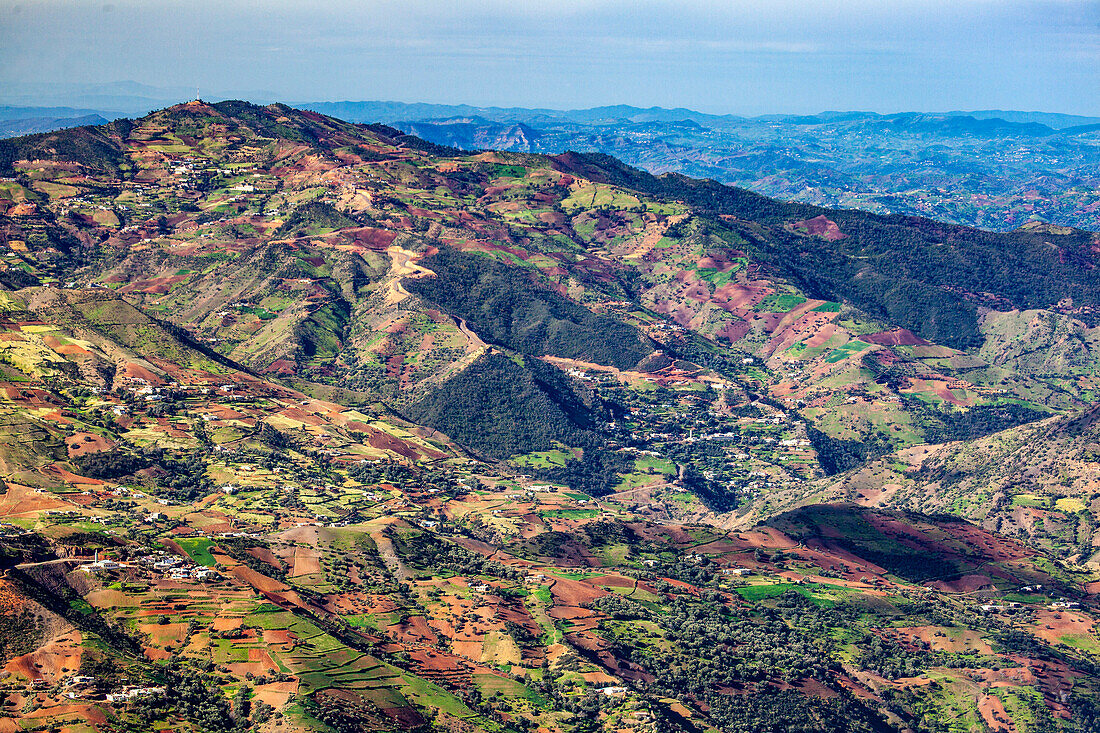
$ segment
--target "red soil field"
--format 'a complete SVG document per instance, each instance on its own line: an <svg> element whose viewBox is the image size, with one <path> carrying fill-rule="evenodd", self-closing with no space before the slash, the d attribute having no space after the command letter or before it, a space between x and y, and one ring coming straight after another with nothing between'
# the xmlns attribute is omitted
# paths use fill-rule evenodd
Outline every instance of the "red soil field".
<svg viewBox="0 0 1100 733"><path fill-rule="evenodd" d="M805 228L808 235L819 236L829 241L836 241L845 238L848 236L841 232L837 224L826 218L823 214L811 219L796 222L791 226L794 228Z"/></svg>
<svg viewBox="0 0 1100 733"><path fill-rule="evenodd" d="M927 345L931 343L917 336L907 329L899 328L888 331L879 332L874 334L860 336L860 340L881 345L893 346L904 345L912 346L923 345Z"/></svg>
<svg viewBox="0 0 1100 733"><path fill-rule="evenodd" d="M14 483L6 482L7 492L0 497L0 517L13 516L33 512L68 508L72 506L47 492L39 493L36 489Z"/></svg>
<svg viewBox="0 0 1100 733"><path fill-rule="evenodd" d="M596 585L610 587L616 587L633 588L636 582L634 579L616 575L604 575L591 578L591 582Z"/></svg>
<svg viewBox="0 0 1100 733"><path fill-rule="evenodd" d="M155 374L148 369L136 363L127 363L122 365L116 374L116 382L123 378L140 379L145 380L148 384L156 386L162 386L166 383L160 376Z"/></svg>
<svg viewBox="0 0 1100 733"><path fill-rule="evenodd" d="M78 457L111 449L116 444L94 433L80 432L72 435L65 440L70 458Z"/></svg>

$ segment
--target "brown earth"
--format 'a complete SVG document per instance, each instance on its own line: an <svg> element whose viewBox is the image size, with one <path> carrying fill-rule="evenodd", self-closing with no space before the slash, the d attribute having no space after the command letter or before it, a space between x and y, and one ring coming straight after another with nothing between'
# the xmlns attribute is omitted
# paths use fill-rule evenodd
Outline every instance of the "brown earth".
<svg viewBox="0 0 1100 733"><path fill-rule="evenodd" d="M114 442L94 433L78 432L69 437L65 440L68 451L68 456L72 458L112 449L116 445Z"/></svg>
<svg viewBox="0 0 1100 733"><path fill-rule="evenodd" d="M6 482L7 491L0 498L0 517L9 517L50 510L71 509L72 505L68 504L49 492L41 491L15 483Z"/></svg>

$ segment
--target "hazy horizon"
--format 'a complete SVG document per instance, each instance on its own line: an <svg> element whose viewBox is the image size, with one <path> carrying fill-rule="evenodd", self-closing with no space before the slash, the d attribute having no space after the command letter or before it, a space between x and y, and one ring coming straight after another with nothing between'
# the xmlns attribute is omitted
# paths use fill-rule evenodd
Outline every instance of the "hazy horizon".
<svg viewBox="0 0 1100 733"><path fill-rule="evenodd" d="M39 109L49 108L93 112L135 112L139 99L159 103L148 110L189 102L197 97L209 103L231 100L241 100L259 104L283 103L293 106L317 104L362 104L461 107L489 110L517 110L561 112L579 112L602 108L628 107L640 110L683 110L706 115L755 118L841 114L872 114L886 116L905 114L947 115L1005 113L1076 117L1096 120L1100 115L1070 113L1057 109L978 108L964 109L873 109L840 108L792 111L780 109L767 112L748 113L732 109L703 109L682 105L673 106L632 102L619 102L577 107L511 104L479 104L467 101L443 102L426 99L336 98L296 99L281 97L267 90L226 92L196 88L188 93L168 87L157 87L132 80L120 80L92 85L23 86L16 94L0 88L0 107ZM111 106L110 99L130 101Z"/></svg>
<svg viewBox="0 0 1100 733"><path fill-rule="evenodd" d="M686 108L712 114L810 114L826 110L899 111L1018 110L1100 116L1100 4L1094 0L1043 0L1035 2L904 0L895 3L779 0L732 3L710 0L627 2L616 0L564 0L547 7L501 0L449 3L427 0L317 3L118 0L9 0L0 3L0 102L35 104L33 89L110 84L127 78L151 86L294 102L399 100L405 103L465 104L476 106L576 109L622 104L640 107Z"/></svg>

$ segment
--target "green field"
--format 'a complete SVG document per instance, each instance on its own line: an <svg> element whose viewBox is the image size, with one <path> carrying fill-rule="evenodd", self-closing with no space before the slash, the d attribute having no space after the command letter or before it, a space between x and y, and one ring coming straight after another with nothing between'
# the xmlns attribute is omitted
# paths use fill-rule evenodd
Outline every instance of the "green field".
<svg viewBox="0 0 1100 733"><path fill-rule="evenodd" d="M1051 508L1052 501L1051 497L1034 494L1023 493L1012 496L1012 505L1016 506L1032 508L1047 509Z"/></svg>
<svg viewBox="0 0 1100 733"><path fill-rule="evenodd" d="M854 354L859 353L871 346L863 341L853 340L835 349L825 356L825 362L831 364L836 363L845 359Z"/></svg>
<svg viewBox="0 0 1100 733"><path fill-rule="evenodd" d="M598 509L562 509L560 510L549 510L538 513L543 517L571 519L576 519L593 518L599 516L603 512Z"/></svg>
<svg viewBox="0 0 1100 733"><path fill-rule="evenodd" d="M541 708L548 704L543 696L520 682L496 675L486 674L474 674L475 683L485 696L489 696L499 692L506 697L524 699Z"/></svg>
<svg viewBox="0 0 1100 733"><path fill-rule="evenodd" d="M620 189L604 184L597 183L584 185L579 188L571 195L561 201L560 205L566 213L572 213L578 210L590 208L605 207L616 209L631 209L640 205L639 199L635 196Z"/></svg>
<svg viewBox="0 0 1100 733"><path fill-rule="evenodd" d="M573 458L572 454L555 448L554 450L540 451L514 456L509 460L518 465L541 469L545 469L564 466L567 460Z"/></svg>
<svg viewBox="0 0 1100 733"><path fill-rule="evenodd" d="M717 288L729 283L740 267L735 267L727 272L722 272L715 268L701 268L696 270L698 277Z"/></svg>
<svg viewBox="0 0 1100 733"><path fill-rule="evenodd" d="M779 596L789 590L796 589L798 586L794 583L776 583L778 584L760 585L755 585L736 588L736 592L744 599L748 601L754 602Z"/></svg>
<svg viewBox="0 0 1100 733"><path fill-rule="evenodd" d="M778 293L767 296L755 307L756 311L762 312L785 313L806 302L806 298L799 295L787 293Z"/></svg>
<svg viewBox="0 0 1100 733"><path fill-rule="evenodd" d="M175 541L180 546L196 564L202 565L208 567L215 567L216 561L210 552L210 548L216 544L214 541L208 538L183 538Z"/></svg>
<svg viewBox="0 0 1100 733"><path fill-rule="evenodd" d="M656 456L641 456L634 460L635 471L642 472L654 472L668 475L676 472L675 464L670 460Z"/></svg>

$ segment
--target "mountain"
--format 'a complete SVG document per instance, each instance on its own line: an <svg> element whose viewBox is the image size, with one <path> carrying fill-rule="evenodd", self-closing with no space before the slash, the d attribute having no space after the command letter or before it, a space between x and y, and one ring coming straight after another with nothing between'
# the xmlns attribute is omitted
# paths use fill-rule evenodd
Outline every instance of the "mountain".
<svg viewBox="0 0 1100 733"><path fill-rule="evenodd" d="M110 119L126 116L142 116L153 110L170 106L195 97L198 91L194 86L157 86L126 80L103 83L60 82L54 83L26 82L8 82L0 93L0 104L27 107L78 107L97 112ZM204 90L207 96L223 99L241 98L265 103L278 96L267 90Z"/></svg>
<svg viewBox="0 0 1100 733"><path fill-rule="evenodd" d="M996 119L1020 123L1038 123L1058 130L1100 123L1100 117L1092 117L1057 113L998 110L981 110L979 111L959 111L946 113L952 116L968 116L979 120Z"/></svg>
<svg viewBox="0 0 1100 733"><path fill-rule="evenodd" d="M0 141L0 463L5 484L0 499L0 656L6 673L0 717L103 730L654 730L932 730L948 719L976 728L1089 730L1097 725L1097 577L1089 556L1097 362L1100 237L1091 232L1039 223L1001 234L912 217L786 203L710 181L647 173L602 154L466 152L377 123L360 125L279 104L193 101L141 117Z"/></svg>
<svg viewBox="0 0 1100 733"><path fill-rule="evenodd" d="M98 114L90 114L77 117L58 118L54 117L35 117L6 119L0 123L0 137L12 137L74 127L105 124L108 120Z"/></svg>
<svg viewBox="0 0 1100 733"><path fill-rule="evenodd" d="M294 106L354 122L391 124L404 120L422 120L467 117L476 117L487 120L547 117L554 116L557 111L546 109L537 109L482 107L467 105L450 105L426 103L410 103L386 101L339 101L335 102L304 102Z"/></svg>
<svg viewBox="0 0 1100 733"><path fill-rule="evenodd" d="M492 149L531 149L539 146L538 138L543 134L523 123L495 123L480 117L465 118L455 117L442 122L427 122L425 132L437 143L465 150ZM408 133L421 137L418 123L404 123L404 128Z"/></svg>
<svg viewBox="0 0 1100 733"><path fill-rule="evenodd" d="M703 113L687 109L642 108L623 105L573 110L484 107L416 102L303 102L296 106L355 122L388 124L435 143L471 150L492 149L558 154L571 150L606 153L657 174L672 171L741 186L777 198L827 206L920 216L1006 232L1035 219L1092 230L1100 229L1096 203L1097 118L1049 113L991 110L968 112L882 114L857 111L747 117ZM21 104L78 103L94 107L104 119L140 115L193 95L193 91L120 83L95 87L62 87L52 90L16 88L2 100ZM38 113L19 116L35 122L0 130L6 137L85 123L74 115ZM254 91L240 96L254 101L275 99L273 92Z"/></svg>
<svg viewBox="0 0 1100 733"><path fill-rule="evenodd" d="M782 480L795 481L913 443L975 437L1058 411L1079 409L1093 398L1097 299L1096 234L1042 225L996 234L923 220L782 203L742 190L674 175L655 177L601 155L515 156L440 148L380 125L363 127L285 107L227 103L181 105L140 119L0 142L0 160L15 176L3 190L11 283L75 282L110 286L255 373L359 390L478 446L484 455L540 465L549 477L575 461L546 464L539 456L558 445L594 456L632 448L685 452L677 461L715 476L699 489L716 507L731 489L755 496L749 471L705 459L706 446L684 442L635 389L646 382L704 387L691 409L703 426L729 402L765 393L790 427L782 440L813 443L815 458ZM515 386L520 396L539 385L557 428L532 441L528 457L518 447L537 433L486 428L447 403L473 385L458 376L473 367ZM529 356L584 375L599 397L581 399L565 381L540 376ZM599 481L584 486L599 493L614 489L633 461L600 462ZM521 400L501 399L490 413L497 426L520 426ZM493 354L507 356L521 373L506 376ZM786 459L760 451L765 464L779 468ZM1033 359L1039 345L1062 358ZM716 383L736 389L736 398L722 397ZM45 161L33 176L21 161ZM667 436L638 442L638 433Z"/></svg>
<svg viewBox="0 0 1100 733"><path fill-rule="evenodd" d="M24 107L0 105L0 121L4 121L39 117L40 118L71 118L88 116L100 114L100 110L86 109L80 109L69 107Z"/></svg>
<svg viewBox="0 0 1100 733"><path fill-rule="evenodd" d="M355 122L379 122L390 124L406 121L426 121L468 117L491 122L506 122L536 125L553 121L578 123L586 125L613 122L673 122L685 120L695 120L700 122L723 121L740 121L746 118L730 115L714 115L681 108L671 109L657 107L641 108L625 105L619 105L570 110L558 110L542 108L511 108L375 101L305 102L293 106L342 118Z"/></svg>
<svg viewBox="0 0 1100 733"><path fill-rule="evenodd" d="M884 457L835 480L818 498L833 497L877 507L901 507L928 512L953 512L1000 533L1025 539L1029 544L1095 562L1097 537L1095 495L1100 473L1100 411L1096 406L1080 413L1055 417L989 435L969 442L915 447Z"/></svg>
<svg viewBox="0 0 1100 733"><path fill-rule="evenodd" d="M1095 169L1100 162L1094 118L1065 115L990 111L935 114L910 113L826 112L815 115L773 115L750 118L676 110L621 106L568 111L368 102L302 104L306 108L362 122L383 121L428 140L469 150L492 149L555 154L572 151L605 153L656 174L672 171L740 186L777 198L827 206L920 216L1001 231L1014 229L1035 219L1098 231Z"/></svg>
<svg viewBox="0 0 1100 733"><path fill-rule="evenodd" d="M65 107L24 107L0 105L0 138L13 137L74 127L99 125L118 115L106 111Z"/></svg>

